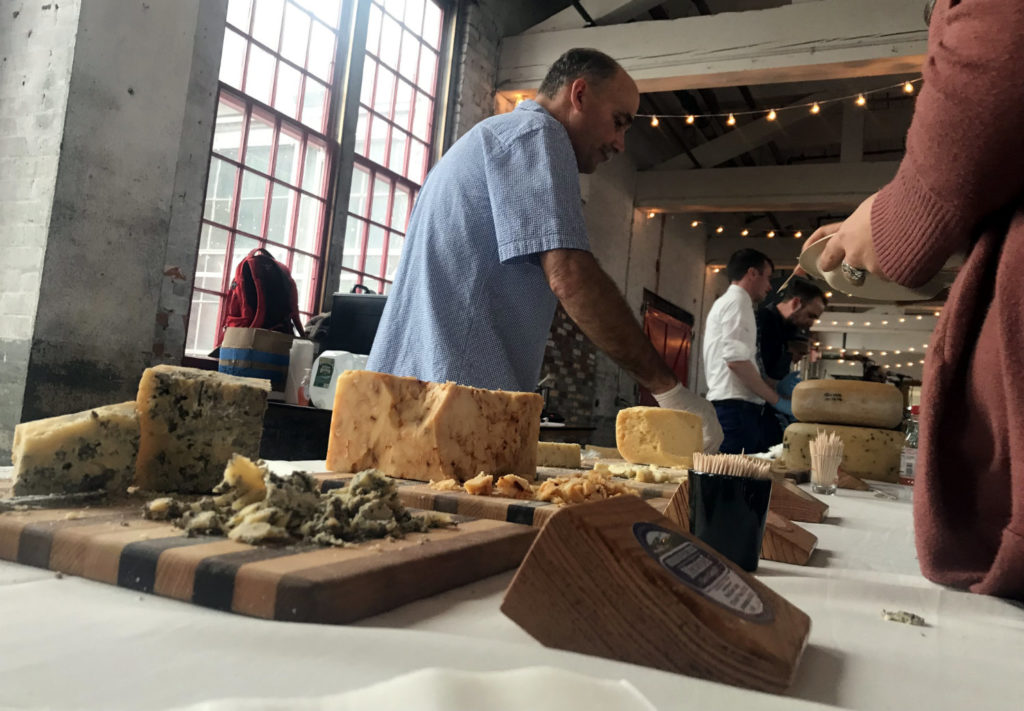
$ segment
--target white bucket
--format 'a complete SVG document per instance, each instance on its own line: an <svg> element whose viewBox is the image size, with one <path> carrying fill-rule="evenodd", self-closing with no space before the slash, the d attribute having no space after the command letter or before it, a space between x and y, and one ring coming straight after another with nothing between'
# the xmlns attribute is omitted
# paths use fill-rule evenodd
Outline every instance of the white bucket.
<svg viewBox="0 0 1024 711"><path fill-rule="evenodd" d="M364 370L368 359L368 355L354 354L344 351L324 351L314 362L310 377L310 382L308 387L310 404L320 409L332 410L338 375L347 370Z"/></svg>

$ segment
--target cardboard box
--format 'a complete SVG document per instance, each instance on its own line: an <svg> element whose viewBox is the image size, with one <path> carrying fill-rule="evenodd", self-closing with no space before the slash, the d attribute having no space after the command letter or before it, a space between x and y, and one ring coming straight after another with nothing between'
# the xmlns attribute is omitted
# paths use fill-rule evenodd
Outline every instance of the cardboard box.
<svg viewBox="0 0 1024 711"><path fill-rule="evenodd" d="M271 399L283 400L289 364L289 353L293 339L292 335L263 329L228 327L220 347L218 371L229 374L270 380L272 386Z"/></svg>

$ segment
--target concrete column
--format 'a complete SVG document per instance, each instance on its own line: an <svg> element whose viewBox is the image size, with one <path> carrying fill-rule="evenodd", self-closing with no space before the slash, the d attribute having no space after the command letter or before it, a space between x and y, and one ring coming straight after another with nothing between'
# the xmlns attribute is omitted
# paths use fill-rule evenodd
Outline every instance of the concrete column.
<svg viewBox="0 0 1024 711"><path fill-rule="evenodd" d="M134 398L141 370L155 362L180 359L192 282L215 107L217 74L227 0L135 3L95 0L28 9L12 20L3 18L0 40L7 62L14 62L23 75L24 87L8 71L0 72L0 91L13 93L25 106L17 115L35 111L40 129L22 137L29 150L16 141L0 144L0 160L17 157L19 151L39 158L35 167L21 166L3 173L38 207L33 225L0 223L0 245L26 245L17 260L17 291L8 277L0 285L0 317L3 321L0 422L0 463L7 461L15 423ZM33 25L47 29L32 42L27 41Z"/></svg>

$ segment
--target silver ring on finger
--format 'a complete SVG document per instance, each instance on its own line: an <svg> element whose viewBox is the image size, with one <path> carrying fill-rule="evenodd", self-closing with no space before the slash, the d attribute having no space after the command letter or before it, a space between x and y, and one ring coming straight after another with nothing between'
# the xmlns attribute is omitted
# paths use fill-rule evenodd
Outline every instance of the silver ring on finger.
<svg viewBox="0 0 1024 711"><path fill-rule="evenodd" d="M857 286L863 285L867 273L865 269L855 267L844 261L841 265L841 270L843 275L852 285Z"/></svg>

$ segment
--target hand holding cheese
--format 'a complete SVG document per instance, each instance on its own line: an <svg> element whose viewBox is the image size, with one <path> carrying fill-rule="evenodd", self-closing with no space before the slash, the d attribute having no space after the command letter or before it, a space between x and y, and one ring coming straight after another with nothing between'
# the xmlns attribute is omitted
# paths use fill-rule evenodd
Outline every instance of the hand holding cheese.
<svg viewBox="0 0 1024 711"><path fill-rule="evenodd" d="M724 439L724 434L713 406L705 399L685 388L681 383L677 383L672 389L660 394L654 394L655 399L661 408L684 411L700 417L702 424L702 443L703 451L709 453L717 452Z"/></svg>

